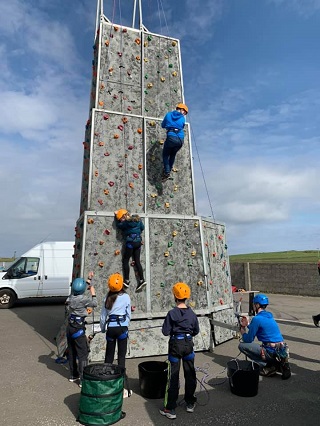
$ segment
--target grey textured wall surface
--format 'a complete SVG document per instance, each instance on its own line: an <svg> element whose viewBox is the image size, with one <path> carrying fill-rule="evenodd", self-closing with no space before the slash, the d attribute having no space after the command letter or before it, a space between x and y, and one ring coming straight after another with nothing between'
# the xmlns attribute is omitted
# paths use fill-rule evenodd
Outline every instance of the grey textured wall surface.
<svg viewBox="0 0 320 426"><path fill-rule="evenodd" d="M249 263L251 286L251 290L258 290L262 292L308 296L320 296L320 279L316 264L298 263ZM242 263L230 263L233 286L248 288L248 278L245 279L247 268L246 264Z"/></svg>
<svg viewBox="0 0 320 426"><path fill-rule="evenodd" d="M183 101L183 91L179 41L138 30L131 29L107 23L103 17L94 48L94 52L90 112L85 131L80 215L75 230L74 277L86 276L90 270L94 272L93 283L96 289L99 306L95 311L95 320L99 314L107 290L107 279L113 273L122 271L122 256L124 240L114 221L114 211L123 208L140 215L145 225L141 255L141 260L148 286L138 294L134 291L137 284L134 266L129 270L131 283L128 292L131 298L133 310L132 317L137 329L131 343L131 356L154 355L167 352L159 328L152 328L149 324L157 324L174 305L172 285L182 280L191 286L191 295L189 304L201 318L203 329L199 337L202 342L199 347L206 349L213 346L209 317L219 311L219 318L226 316L229 322L232 305L231 288L225 230L225 226L196 216L189 126L186 124L184 145L177 155L171 178L165 182L161 183L162 163L162 150L166 132L160 126L165 113L175 108L176 104ZM92 357L98 357L102 349L101 336L96 336ZM218 338L219 342L230 339L230 333L221 331ZM141 331L148 322L148 334Z"/></svg>

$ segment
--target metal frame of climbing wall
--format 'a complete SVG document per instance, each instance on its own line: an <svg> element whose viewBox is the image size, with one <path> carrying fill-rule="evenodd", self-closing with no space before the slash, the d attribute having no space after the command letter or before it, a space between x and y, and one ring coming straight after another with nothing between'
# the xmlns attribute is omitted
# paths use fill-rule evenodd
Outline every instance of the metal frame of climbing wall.
<svg viewBox="0 0 320 426"><path fill-rule="evenodd" d="M130 325L129 356L156 355L166 353L168 344L161 334L161 325L166 314L174 305L171 289L174 282L183 281L190 285L192 294L189 304L199 316L201 331L196 341L196 350L208 349L232 337L232 331L216 328L212 334L211 318L230 323L233 319L232 298L225 230L225 225L201 218L196 213L190 131L186 124L185 144L177 156L171 179L161 183L162 161L162 148L166 135L160 124L165 113L175 108L176 104L183 101L183 83L179 40L151 33L142 26L136 29L113 24L101 13L95 41L92 66L93 70L90 103L90 111L85 133L80 214L76 229L73 277L86 276L90 270L94 271L94 283L100 308L107 291L107 280L110 274L122 270L123 238L114 221L114 211L122 207L140 215L145 225L141 261L148 285L144 291L135 294L136 283L134 265L130 273L131 284L128 290L133 306L132 320ZM103 360L105 345L104 336L98 333L91 343L91 360ZM98 308L91 319L96 320L99 312ZM88 325L88 333L94 331Z"/></svg>

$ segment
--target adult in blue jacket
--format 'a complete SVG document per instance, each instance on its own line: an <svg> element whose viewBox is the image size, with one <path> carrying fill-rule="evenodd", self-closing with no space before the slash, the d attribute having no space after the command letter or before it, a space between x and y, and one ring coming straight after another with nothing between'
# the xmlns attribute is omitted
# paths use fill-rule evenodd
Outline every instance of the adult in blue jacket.
<svg viewBox="0 0 320 426"><path fill-rule="evenodd" d="M282 379L288 379L291 375L290 366L288 360L289 351L281 333L279 327L271 313L266 311L269 301L267 296L263 294L257 294L253 300L255 314L249 325L247 317L241 317L241 326L240 331L242 335L242 341L239 345L239 350L252 360L261 366L260 374L264 376L270 376L274 375L278 372L282 372ZM254 343L255 337L263 344Z"/></svg>
<svg viewBox="0 0 320 426"><path fill-rule="evenodd" d="M179 103L176 108L177 109L167 113L164 118L162 122L161 127L166 129L167 135L163 148L163 171L162 180L164 181L168 179L174 164L177 152L181 149L184 142L184 128L186 120L185 117L188 112L188 108L184 103Z"/></svg>

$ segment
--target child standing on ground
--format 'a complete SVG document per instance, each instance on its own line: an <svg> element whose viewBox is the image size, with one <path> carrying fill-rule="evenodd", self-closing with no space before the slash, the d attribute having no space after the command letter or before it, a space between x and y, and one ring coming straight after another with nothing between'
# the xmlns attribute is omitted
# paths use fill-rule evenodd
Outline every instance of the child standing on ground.
<svg viewBox="0 0 320 426"><path fill-rule="evenodd" d="M131 256L135 264L137 270L139 278L139 282L137 287L136 292L141 290L146 284L144 277L143 270L140 261L141 248L142 244L142 239L141 234L144 229L144 225L139 216L135 215L130 216L127 210L121 209L115 212L117 222L117 227L121 229L126 239L125 245L125 249L122 260L123 264L124 280L124 286L128 288L130 283L129 276L130 272L129 267L129 263Z"/></svg>
<svg viewBox="0 0 320 426"><path fill-rule="evenodd" d="M68 344L70 376L69 381L74 382L79 381L79 387L81 387L83 376L83 369L88 363L88 353L89 353L87 337L86 336L85 319L88 313L86 308L93 308L97 306L96 296L94 287L91 284L91 280L93 276L93 272L90 272L86 283L83 278L77 278L73 280L71 287L71 295L67 298L66 302L68 313L67 340ZM87 285L92 297L84 295Z"/></svg>
<svg viewBox="0 0 320 426"><path fill-rule="evenodd" d="M182 359L185 381L185 393L184 398L186 405L186 409L188 413L193 413L195 408L196 398L194 395L196 388L196 374L194 366L194 362L195 354L193 350L193 337L199 333L199 325L197 317L191 308L186 305L186 300L190 298L191 292L190 288L186 283L179 282L174 285L172 290L175 298L176 307L169 311L164 321L162 328L162 333L166 336L170 336L169 345L169 351L168 359L170 363L169 367L168 384L163 408L159 410L161 415L165 416L170 419L175 419L176 415L175 410L179 393L179 372Z"/></svg>
<svg viewBox="0 0 320 426"><path fill-rule="evenodd" d="M123 290L123 278L118 272L109 277L108 284L109 290L106 297L101 311L100 322L101 331L106 334L106 342L105 363L113 363L114 359L116 344L117 342L118 350L118 365L125 368L125 358L127 350L128 332L128 328L131 317L131 301L129 295ZM124 397L130 396L128 394L128 390L124 390Z"/></svg>

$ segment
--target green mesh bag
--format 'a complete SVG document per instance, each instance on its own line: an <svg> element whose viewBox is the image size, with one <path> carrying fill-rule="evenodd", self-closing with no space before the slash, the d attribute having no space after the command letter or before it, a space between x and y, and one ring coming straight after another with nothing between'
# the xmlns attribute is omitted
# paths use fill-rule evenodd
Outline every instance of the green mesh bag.
<svg viewBox="0 0 320 426"><path fill-rule="evenodd" d="M91 426L102 426L111 425L123 418L125 414L122 412L124 381L125 369L117 365L109 364L90 364L84 368L83 378L79 406L79 413L78 420L81 424Z"/></svg>

